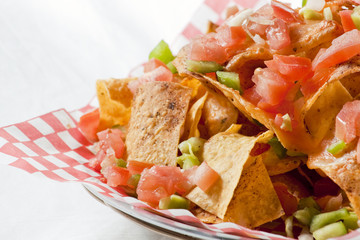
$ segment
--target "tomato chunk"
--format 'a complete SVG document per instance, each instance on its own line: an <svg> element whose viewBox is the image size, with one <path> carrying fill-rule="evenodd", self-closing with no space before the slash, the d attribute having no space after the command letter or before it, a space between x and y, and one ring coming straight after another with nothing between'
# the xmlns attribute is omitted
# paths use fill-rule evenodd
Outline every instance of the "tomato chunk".
<svg viewBox="0 0 360 240"><path fill-rule="evenodd" d="M108 173L107 174L107 184L112 187L123 186L127 185L128 180L130 177L131 176L128 170L127 169L115 166L112 166L107 168Z"/></svg>
<svg viewBox="0 0 360 240"><path fill-rule="evenodd" d="M350 30L356 29L356 27L351 17L351 15L353 12L353 10L342 10L344 11L340 11L339 13L341 20L342 25L345 32L352 31Z"/></svg>
<svg viewBox="0 0 360 240"><path fill-rule="evenodd" d="M283 77L279 74L267 68L263 69L257 69L252 79L255 84L255 89L256 93L262 97L259 103L263 102L273 106L278 104L283 101L288 91L294 83L288 81Z"/></svg>
<svg viewBox="0 0 360 240"><path fill-rule="evenodd" d="M274 182L276 183L273 183L274 188L277 194L281 204L284 210L286 215L291 215L297 210L298 200L297 198L288 191L288 187L283 183L279 182Z"/></svg>
<svg viewBox="0 0 360 240"><path fill-rule="evenodd" d="M221 46L224 47L228 55L233 55L243 44L247 38L246 32L244 30L241 26L233 26L231 27L225 24L226 25L223 25L217 29L216 38Z"/></svg>
<svg viewBox="0 0 360 240"><path fill-rule="evenodd" d="M105 151L109 148L113 149L117 158L121 158L123 156L125 149L125 145L122 139L123 134L120 129L107 129L98 133L99 141L99 147Z"/></svg>
<svg viewBox="0 0 360 240"><path fill-rule="evenodd" d="M283 3L273 0L271 1L271 6L273 9L275 17L281 19L286 22L288 23L299 22L300 20L299 14L294 10L290 7Z"/></svg>
<svg viewBox="0 0 360 240"><path fill-rule="evenodd" d="M360 119L360 100L354 100L356 101L348 102L346 103L338 114L336 118L336 123L335 136L339 139L343 140L344 142L349 143L355 139L356 137L360 135L359 123Z"/></svg>
<svg viewBox="0 0 360 240"><path fill-rule="evenodd" d="M279 19L274 19L274 24L269 26L266 30L266 35L270 48L274 50L280 50L290 46L291 42L291 41L288 28L286 24L283 20Z"/></svg>
<svg viewBox="0 0 360 240"><path fill-rule="evenodd" d="M138 87L144 83L148 82L161 81L169 81L169 82L173 81L173 74L168 68L163 66L160 66L155 69L151 71L146 73L137 79L137 80L129 82L128 87L131 91L134 95L135 94Z"/></svg>
<svg viewBox="0 0 360 240"><path fill-rule="evenodd" d="M81 116L78 125L80 129L84 135L90 142L94 142L98 139L96 133L97 135L97 130L100 120L100 113L98 108L94 110Z"/></svg>
<svg viewBox="0 0 360 240"><path fill-rule="evenodd" d="M328 68L340 63L344 62L348 60L356 55L360 53L360 30L355 29L348 32L346 32L337 38L333 40L332 44L329 48L324 51L319 52L320 55L315 57L314 61L312 63L312 67L314 71L323 68Z"/></svg>
<svg viewBox="0 0 360 240"><path fill-rule="evenodd" d="M304 96L308 96L313 93L317 91L322 85L324 85L327 80L328 80L335 69L333 68L324 68L317 70L312 77L312 78L307 79L301 83L301 87L300 89Z"/></svg>
<svg viewBox="0 0 360 240"><path fill-rule="evenodd" d="M147 61L144 65L144 73L147 73L152 71L161 66L165 68L168 68L163 62L155 58L150 59L148 62Z"/></svg>
<svg viewBox="0 0 360 240"><path fill-rule="evenodd" d="M147 168L150 168L155 165L153 164L148 163L132 160L128 160L127 163L127 168L130 172L132 174L141 174L143 170Z"/></svg>
<svg viewBox="0 0 360 240"><path fill-rule="evenodd" d="M212 186L215 184L215 183L219 178L220 177L218 173L209 166L208 165L206 162L202 162L200 166L197 169L193 178L194 183L201 189L205 192Z"/></svg>
<svg viewBox="0 0 360 240"><path fill-rule="evenodd" d="M289 80L289 78L293 81L300 81L309 75L312 70L311 61L309 58L293 56L278 55L274 55L273 60L265 61L265 65L272 70L276 72L278 72L282 75L286 76Z"/></svg>
<svg viewBox="0 0 360 240"><path fill-rule="evenodd" d="M227 61L227 54L225 48L220 44L216 38L215 32L211 34L211 33L198 38L193 40L190 45L190 50L189 59L197 61L210 61L222 64Z"/></svg>
<svg viewBox="0 0 360 240"><path fill-rule="evenodd" d="M149 169L144 169L141 175L136 191L138 195L138 199L146 202L154 206L157 206L161 198L168 197L175 193L181 194L182 195L188 192L194 185L183 175L179 167L163 166L154 166Z"/></svg>

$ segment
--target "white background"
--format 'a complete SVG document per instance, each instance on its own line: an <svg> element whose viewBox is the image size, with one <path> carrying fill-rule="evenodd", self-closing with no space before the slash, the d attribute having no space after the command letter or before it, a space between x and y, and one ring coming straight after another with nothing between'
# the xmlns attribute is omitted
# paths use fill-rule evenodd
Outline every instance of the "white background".
<svg viewBox="0 0 360 240"><path fill-rule="evenodd" d="M130 69L146 60L149 52L161 39L171 43L190 19L202 0L62 0L0 0L0 126L16 123L61 108L72 110L82 107L95 95L95 79L106 79L112 77L126 77ZM128 220L121 215L93 199L79 184L54 182L48 179L39 178L17 169L0 164L0 239L87 239L168 239Z"/></svg>

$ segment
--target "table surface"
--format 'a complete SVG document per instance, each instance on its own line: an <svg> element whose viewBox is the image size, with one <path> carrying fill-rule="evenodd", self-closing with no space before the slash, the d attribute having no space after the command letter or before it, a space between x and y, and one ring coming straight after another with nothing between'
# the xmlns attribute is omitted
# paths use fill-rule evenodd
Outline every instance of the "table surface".
<svg viewBox="0 0 360 240"><path fill-rule="evenodd" d="M130 69L146 60L149 52L161 39L171 43L193 15L202 0L184 0L180 1L158 0L134 0L130 1L120 0L51 0L13 0L0 2L0 126L16 123L61 108L72 110L79 108L87 104L95 94L95 80L113 77L126 77ZM82 185L73 183L60 183L47 179L37 177L20 170L0 164L0 226L0 239L87 239L170 239L145 228L131 221L97 201L86 192Z"/></svg>

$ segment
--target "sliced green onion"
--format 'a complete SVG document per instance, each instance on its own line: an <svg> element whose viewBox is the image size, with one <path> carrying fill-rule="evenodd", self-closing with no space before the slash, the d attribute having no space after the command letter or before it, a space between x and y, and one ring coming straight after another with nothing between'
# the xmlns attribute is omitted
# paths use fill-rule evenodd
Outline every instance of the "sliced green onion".
<svg viewBox="0 0 360 240"><path fill-rule="evenodd" d="M283 121L280 127L282 130L290 132L292 131L292 122L290 117L288 113L282 116Z"/></svg>
<svg viewBox="0 0 360 240"><path fill-rule="evenodd" d="M325 240L331 238L333 238L345 235L347 234L347 230L345 226L342 222L336 222L331 224L330 224L313 232L313 237L317 240Z"/></svg>
<svg viewBox="0 0 360 240"><path fill-rule="evenodd" d="M322 213L315 216L313 218L310 225L310 232L314 233L317 230L327 225L349 217L349 213L347 209L343 208L338 210L330 212Z"/></svg>
<svg viewBox="0 0 360 240"><path fill-rule="evenodd" d="M171 60L167 65L167 66L172 73L174 74L178 72L176 68L173 64Z"/></svg>
<svg viewBox="0 0 360 240"><path fill-rule="evenodd" d="M119 167L126 168L127 164L127 162L125 160L121 159L115 159L116 165Z"/></svg>
<svg viewBox="0 0 360 240"><path fill-rule="evenodd" d="M192 137L180 143L178 147L179 147L179 149L183 154L185 153L190 154L191 152L196 153L200 151L200 150L203 146L206 141L207 140L197 137Z"/></svg>
<svg viewBox="0 0 360 240"><path fill-rule="evenodd" d="M346 147L346 143L344 141L340 140L339 141L332 144L327 148L327 151L333 155L335 155L341 153Z"/></svg>
<svg viewBox="0 0 360 240"><path fill-rule="evenodd" d="M347 229L351 229L354 230L358 228L359 228L358 223L358 218L355 212L349 212L349 216L345 218L343 222Z"/></svg>
<svg viewBox="0 0 360 240"><path fill-rule="evenodd" d="M311 207L305 207L304 209L298 210L292 215L302 224L306 226L309 226L311 222L313 217L316 215L320 214L320 211L315 208Z"/></svg>
<svg viewBox="0 0 360 240"><path fill-rule="evenodd" d="M233 72L217 71L216 74L219 81L221 83L229 87L239 91L241 95L243 93L242 88L241 90L239 75L238 73Z"/></svg>
<svg viewBox="0 0 360 240"><path fill-rule="evenodd" d="M150 53L149 55L149 59L155 58L163 62L163 63L167 64L175 58L172 53L170 49L168 44L163 40L161 40Z"/></svg>
<svg viewBox="0 0 360 240"><path fill-rule="evenodd" d="M293 217L291 216L287 218L286 217L285 224L285 230L287 237L292 238L294 238L293 229Z"/></svg>
<svg viewBox="0 0 360 240"><path fill-rule="evenodd" d="M141 174L133 174L129 179L127 183L129 185L135 187L136 190L138 184L141 177Z"/></svg>
<svg viewBox="0 0 360 240"><path fill-rule="evenodd" d="M355 7L353 10L353 14L352 12L351 17L357 29L360 30L360 6Z"/></svg>
<svg viewBox="0 0 360 240"><path fill-rule="evenodd" d="M187 66L187 69L192 72L203 73L207 73L219 71L223 69L223 66L215 62L207 61L197 61L188 59L186 62Z"/></svg>
<svg viewBox="0 0 360 240"><path fill-rule="evenodd" d="M317 202L312 198L314 197L306 197L308 198L303 198L299 200L298 207L298 209L303 209L307 207L310 208L314 208L320 211L321 209Z"/></svg>
<svg viewBox="0 0 360 240"><path fill-rule="evenodd" d="M278 139L277 137L274 137L268 141L269 146L270 145L272 149L275 153L280 159L284 158L286 155L286 151L287 151L282 145Z"/></svg>
<svg viewBox="0 0 360 240"><path fill-rule="evenodd" d="M333 15L330 7L325 7L323 11L324 19L329 21L333 20Z"/></svg>
<svg viewBox="0 0 360 240"><path fill-rule="evenodd" d="M178 157L177 158L177 162L180 166L180 167L184 169L188 169L194 166L199 166L200 164L200 162L198 158L193 154L184 154Z"/></svg>
<svg viewBox="0 0 360 240"><path fill-rule="evenodd" d="M174 194L169 197L164 198L160 199L159 205L159 209L189 209L189 200L186 199L180 196Z"/></svg>
<svg viewBox="0 0 360 240"><path fill-rule="evenodd" d="M311 9L304 9L301 13L306 20L322 20L323 18L322 14Z"/></svg>

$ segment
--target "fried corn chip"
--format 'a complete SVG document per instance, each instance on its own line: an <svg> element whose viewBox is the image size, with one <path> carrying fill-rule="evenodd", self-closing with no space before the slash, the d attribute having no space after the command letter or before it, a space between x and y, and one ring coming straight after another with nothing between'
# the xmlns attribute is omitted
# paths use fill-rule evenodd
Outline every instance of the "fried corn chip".
<svg viewBox="0 0 360 240"><path fill-rule="evenodd" d="M295 169L300 166L300 164L307 158L303 157L288 157L281 159L274 152L271 147L269 150L263 153L262 154L262 159L265 166L267 170L269 175L272 176L282 174L290 171Z"/></svg>
<svg viewBox="0 0 360 240"><path fill-rule="evenodd" d="M238 133L242 127L242 125L240 124L233 124L224 132L229 133Z"/></svg>
<svg viewBox="0 0 360 240"><path fill-rule="evenodd" d="M204 105L202 116L203 121L210 137L229 128L231 125L236 123L238 118L238 111L230 101L224 96L220 93L215 92L208 89L208 93L209 93Z"/></svg>
<svg viewBox="0 0 360 240"><path fill-rule="evenodd" d="M196 209L191 210L192 213L203 222L206 223L212 224L216 223L220 223L224 221L223 220L219 218L215 215L205 211L202 209L198 207L194 208Z"/></svg>
<svg viewBox="0 0 360 240"><path fill-rule="evenodd" d="M149 82L140 86L133 102L132 112L131 116L129 129L125 144L127 149L127 159L150 163L160 165L165 165L176 166L176 160L181 132L181 128L183 127L191 96L191 89L183 86L177 83L169 82Z"/></svg>
<svg viewBox="0 0 360 240"><path fill-rule="evenodd" d="M211 168L215 170L220 175L220 179L206 192L197 187L192 190L186 197L206 211L222 219L229 218L233 219L235 222L244 224L249 227L255 227L264 222L275 219L282 215L283 211L281 205L273 188L270 179L262 162L249 155L256 142L260 142L269 140L274 135L270 130L257 137L249 137L238 134L220 133L212 137L205 144L203 158ZM248 201L253 201L260 196L264 200L256 199L257 204L264 204L264 209L270 209L263 212L248 207L252 204ZM254 190L258 187L260 192L266 184L267 191L262 194ZM240 199L245 202L240 203L235 199ZM247 178L253 178L256 177L257 181ZM230 211L229 206L235 209ZM262 174L257 174L259 170ZM246 196L242 196L242 191ZM270 199L271 203L265 199ZM244 172L244 178L241 177ZM254 183L247 183L249 181Z"/></svg>
<svg viewBox="0 0 360 240"><path fill-rule="evenodd" d="M344 190L347 196L350 201L353 208L357 215L360 215L360 165L357 161L357 155L356 144L350 144L347 149L348 149L343 155L336 157L327 151L327 148L332 144L338 141L338 140L334 135L335 130L330 131L322 143L318 152L309 155L309 159L307 164L310 169L320 169L337 184L338 184L340 188Z"/></svg>
<svg viewBox="0 0 360 240"><path fill-rule="evenodd" d="M203 108L208 95L207 91L204 95L193 104L187 114L184 128L184 132L181 139L185 140L192 137L200 137L200 133L198 129L198 123L199 123Z"/></svg>
<svg viewBox="0 0 360 240"><path fill-rule="evenodd" d="M99 102L100 116L100 121L98 131L105 130L103 129L109 128L115 125L126 125L130 118L131 110L131 106L133 95L126 85L131 81L135 79L121 79L99 80L96 83L97 98Z"/></svg>

